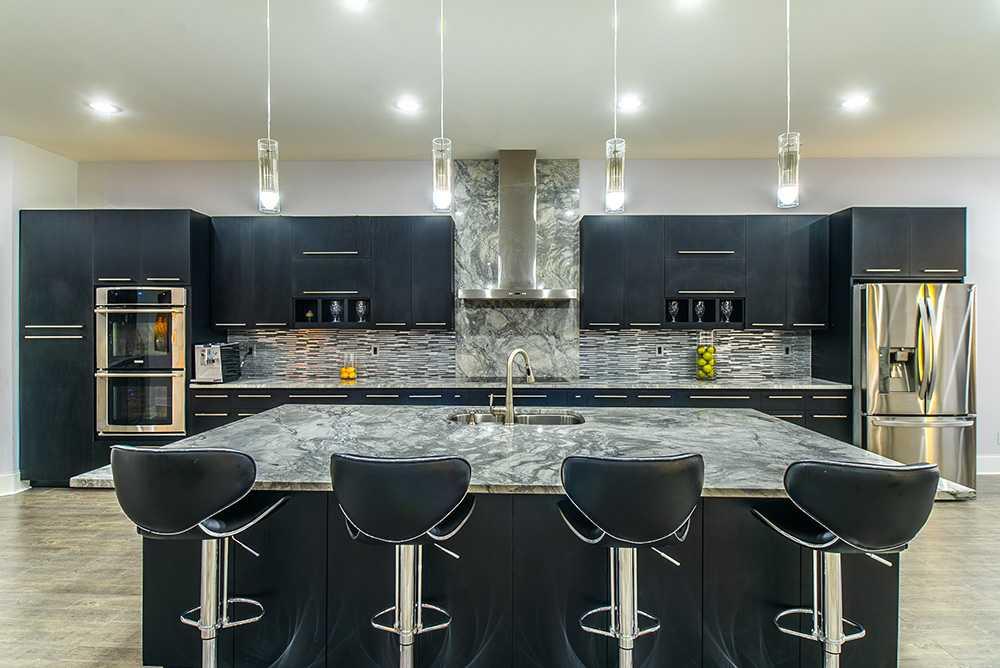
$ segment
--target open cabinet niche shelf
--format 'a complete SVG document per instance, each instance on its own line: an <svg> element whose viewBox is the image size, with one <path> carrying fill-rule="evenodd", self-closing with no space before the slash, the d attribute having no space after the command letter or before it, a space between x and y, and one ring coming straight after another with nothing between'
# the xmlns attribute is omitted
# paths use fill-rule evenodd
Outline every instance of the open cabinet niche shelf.
<svg viewBox="0 0 1000 668"><path fill-rule="evenodd" d="M364 296L315 298L295 298L294 303L294 327L304 329L310 328L345 329L365 329L372 328L371 315L371 300ZM334 304L339 305L339 321L334 321ZM364 321L359 312L359 305L362 306Z"/></svg>
<svg viewBox="0 0 1000 668"><path fill-rule="evenodd" d="M664 324L665 328L686 330L695 329L744 329L745 300L741 298L704 298L685 296L666 300L664 310ZM726 300L732 303L732 311L728 322L724 321L722 305ZM697 305L700 301L704 306L704 313L699 321L697 313ZM677 304L676 314L672 316L671 309L672 302Z"/></svg>

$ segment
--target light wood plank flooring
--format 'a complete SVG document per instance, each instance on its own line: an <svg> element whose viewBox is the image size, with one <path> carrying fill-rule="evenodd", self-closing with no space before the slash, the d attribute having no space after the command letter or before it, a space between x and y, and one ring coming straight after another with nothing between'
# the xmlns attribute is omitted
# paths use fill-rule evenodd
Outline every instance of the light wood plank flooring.
<svg viewBox="0 0 1000 668"><path fill-rule="evenodd" d="M140 583L139 540L129 522L121 515L112 493L85 490L39 489L0 499L0 667L68 665L108 668L140 665ZM927 528L903 558L901 616L901 667L906 668L986 668L1000 665L995 645L1000 627L1000 477L982 477L979 500L971 503L938 503Z"/></svg>

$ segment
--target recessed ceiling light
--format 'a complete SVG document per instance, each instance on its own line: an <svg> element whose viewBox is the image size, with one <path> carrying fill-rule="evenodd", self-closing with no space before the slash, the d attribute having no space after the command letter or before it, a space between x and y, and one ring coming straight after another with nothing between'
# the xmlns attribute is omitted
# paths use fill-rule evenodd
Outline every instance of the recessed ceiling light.
<svg viewBox="0 0 1000 668"><path fill-rule="evenodd" d="M703 0L675 0L675 4L677 8L682 11L690 11L694 10L698 8L703 4Z"/></svg>
<svg viewBox="0 0 1000 668"><path fill-rule="evenodd" d="M98 100L94 100L88 103L88 107L95 112L104 115L112 115L120 113L123 109L121 107L107 100L100 99Z"/></svg>
<svg viewBox="0 0 1000 668"><path fill-rule="evenodd" d="M353 11L362 11L366 9L369 3L368 0L343 0L343 3L346 8Z"/></svg>
<svg viewBox="0 0 1000 668"><path fill-rule="evenodd" d="M412 115L420 111L421 105L418 99L411 95L403 95L397 99L394 105L395 109L400 112L405 114Z"/></svg>
<svg viewBox="0 0 1000 668"><path fill-rule="evenodd" d="M618 108L621 113L633 113L639 110L642 105L642 101L640 97L633 93L629 93L622 96L619 100Z"/></svg>
<svg viewBox="0 0 1000 668"><path fill-rule="evenodd" d="M853 112L858 112L863 110L869 106L870 102L870 97L864 93L852 93L843 98L841 102L841 106L844 111Z"/></svg>

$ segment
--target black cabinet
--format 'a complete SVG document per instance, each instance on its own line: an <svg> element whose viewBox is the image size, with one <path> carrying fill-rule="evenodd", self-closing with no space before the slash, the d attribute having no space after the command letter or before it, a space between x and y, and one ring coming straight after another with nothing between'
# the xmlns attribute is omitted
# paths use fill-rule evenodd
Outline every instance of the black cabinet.
<svg viewBox="0 0 1000 668"><path fill-rule="evenodd" d="M620 216L595 216L584 218L581 222L581 328L620 328L624 320L624 293L625 241L622 229L626 219Z"/></svg>
<svg viewBox="0 0 1000 668"><path fill-rule="evenodd" d="M453 220L446 216L428 216L410 218L411 256L411 311L414 329L442 329L454 326L454 228Z"/></svg>
<svg viewBox="0 0 1000 668"><path fill-rule="evenodd" d="M828 326L829 313L829 219L825 216L788 216L787 303L788 322L793 329L814 329Z"/></svg>
<svg viewBox="0 0 1000 668"><path fill-rule="evenodd" d="M746 295L747 216L667 216L666 221L667 253L665 286L667 299L695 299L699 301L715 299L734 300L734 314L732 322L737 323L744 319L742 298ZM707 307L705 322L722 323L713 303Z"/></svg>
<svg viewBox="0 0 1000 668"><path fill-rule="evenodd" d="M292 219L294 256L299 257L369 257L371 253L371 227L369 218L355 217L297 217Z"/></svg>
<svg viewBox="0 0 1000 668"><path fill-rule="evenodd" d="M251 327L250 310L253 304L252 283L253 277L252 268L253 246L253 218L217 218L212 220L212 293L211 304L212 326L222 328Z"/></svg>
<svg viewBox="0 0 1000 668"><path fill-rule="evenodd" d="M853 234L852 248L853 274L860 277L896 277L908 275L910 270L909 255L909 229L908 210L904 208L859 208L853 210L852 230Z"/></svg>
<svg viewBox="0 0 1000 668"><path fill-rule="evenodd" d="M346 257L342 258L317 258L301 259L297 258L292 261L292 284L294 293L298 296L329 298L360 297L369 295L371 288L371 262L368 258Z"/></svg>
<svg viewBox="0 0 1000 668"><path fill-rule="evenodd" d="M675 260L667 262L666 292L669 297L677 296L681 297L700 296L743 297L746 292L746 263L742 260L724 259L713 256Z"/></svg>
<svg viewBox="0 0 1000 668"><path fill-rule="evenodd" d="M787 307L788 273L785 269L789 261L789 224L786 216L751 216L748 223L747 310L747 324L754 328L785 328L788 324Z"/></svg>
<svg viewBox="0 0 1000 668"><path fill-rule="evenodd" d="M252 256L253 300L249 311L251 320L256 327L285 327L291 323L291 225L289 219L280 217L258 217L253 220L253 252Z"/></svg>
<svg viewBox="0 0 1000 668"><path fill-rule="evenodd" d="M624 238L624 325L635 328L661 327L665 311L664 274L665 257L663 252L664 244L664 222L660 216L631 216L624 219L622 226Z"/></svg>
<svg viewBox="0 0 1000 668"><path fill-rule="evenodd" d="M910 270L912 274L929 281L964 276L966 272L966 210L962 208L920 208L909 210L910 230Z"/></svg>
<svg viewBox="0 0 1000 668"><path fill-rule="evenodd" d="M94 272L97 285L131 284L187 284L191 282L191 212L182 210L95 210Z"/></svg>
<svg viewBox="0 0 1000 668"><path fill-rule="evenodd" d="M372 322L377 329L400 329L412 325L411 312L412 291L411 286L411 225L408 218L374 218L373 223L373 244L374 258L372 262Z"/></svg>
<svg viewBox="0 0 1000 668"><path fill-rule="evenodd" d="M93 319L93 275L92 271L93 213L85 211L23 211L20 220L20 257L19 406L20 426L19 437L20 469L23 478L41 484L67 484L69 477L89 469L94 434Z"/></svg>
<svg viewBox="0 0 1000 668"><path fill-rule="evenodd" d="M746 216L667 216L668 257L673 260L682 257L706 257L713 256L722 258L739 259L745 258L746 248Z"/></svg>

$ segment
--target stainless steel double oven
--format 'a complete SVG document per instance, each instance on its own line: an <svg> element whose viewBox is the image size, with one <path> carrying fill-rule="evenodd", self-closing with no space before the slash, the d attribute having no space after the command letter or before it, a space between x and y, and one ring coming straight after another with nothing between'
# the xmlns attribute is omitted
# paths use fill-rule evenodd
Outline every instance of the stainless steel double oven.
<svg viewBox="0 0 1000 668"><path fill-rule="evenodd" d="M185 434L185 422L186 288L177 288L128 286L98 288L96 292L96 374L96 430L99 435L127 434L156 436Z"/></svg>

